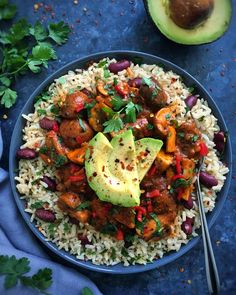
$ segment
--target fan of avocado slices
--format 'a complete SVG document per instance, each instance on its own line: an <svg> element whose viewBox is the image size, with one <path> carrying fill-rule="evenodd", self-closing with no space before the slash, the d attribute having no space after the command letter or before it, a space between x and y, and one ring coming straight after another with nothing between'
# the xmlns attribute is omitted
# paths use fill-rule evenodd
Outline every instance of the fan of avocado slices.
<svg viewBox="0 0 236 295"><path fill-rule="evenodd" d="M229 26L232 13L232 4L231 0L187 0L189 1L181 0L143 0L148 14L155 25L165 36L171 40L181 44L193 45L209 43L221 37L225 33Z"/></svg>
<svg viewBox="0 0 236 295"><path fill-rule="evenodd" d="M128 207L138 206L140 203L140 183L154 161L163 144L161 140L150 138L145 138L135 141L131 129L115 136L110 142L104 134L100 132L96 134L90 142L85 157L85 169L88 182L90 186L96 193L99 199L119 206Z"/></svg>

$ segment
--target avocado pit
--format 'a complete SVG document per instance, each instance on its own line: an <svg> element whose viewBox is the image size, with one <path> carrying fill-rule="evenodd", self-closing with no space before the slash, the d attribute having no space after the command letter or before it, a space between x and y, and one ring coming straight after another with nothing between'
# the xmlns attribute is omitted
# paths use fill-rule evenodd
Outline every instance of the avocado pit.
<svg viewBox="0 0 236 295"><path fill-rule="evenodd" d="M169 6L170 16L176 25L182 28L187 29L192 29L196 27L206 20L208 19L212 12L214 7L214 0L170 0L169 2Z"/></svg>

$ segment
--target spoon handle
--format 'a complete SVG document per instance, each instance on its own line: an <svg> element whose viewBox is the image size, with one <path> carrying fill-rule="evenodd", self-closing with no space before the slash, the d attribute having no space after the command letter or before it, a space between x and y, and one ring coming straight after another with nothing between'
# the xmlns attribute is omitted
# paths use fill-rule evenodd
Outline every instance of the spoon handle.
<svg viewBox="0 0 236 295"><path fill-rule="evenodd" d="M202 228L202 234L204 250L205 263L206 273L208 288L210 294L219 294L220 292L220 281L216 263L211 241L209 231L205 214L203 202L202 195L200 187L199 176L197 178L197 192L200 216Z"/></svg>

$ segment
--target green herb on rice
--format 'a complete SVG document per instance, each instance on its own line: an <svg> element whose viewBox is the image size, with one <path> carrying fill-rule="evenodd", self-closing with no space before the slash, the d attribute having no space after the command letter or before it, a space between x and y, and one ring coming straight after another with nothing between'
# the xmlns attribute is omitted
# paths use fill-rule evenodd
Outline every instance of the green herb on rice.
<svg viewBox="0 0 236 295"><path fill-rule="evenodd" d="M38 209L43 208L44 202L42 201L36 201L35 203L31 204L30 208L31 207L33 209Z"/></svg>
<svg viewBox="0 0 236 295"><path fill-rule="evenodd" d="M76 211L80 211L88 208L91 206L91 202L89 201L85 201L81 203L76 209Z"/></svg>
<svg viewBox="0 0 236 295"><path fill-rule="evenodd" d="M49 236L52 238L54 237L56 228L57 226L57 224L51 223L49 224L47 229L48 229Z"/></svg>

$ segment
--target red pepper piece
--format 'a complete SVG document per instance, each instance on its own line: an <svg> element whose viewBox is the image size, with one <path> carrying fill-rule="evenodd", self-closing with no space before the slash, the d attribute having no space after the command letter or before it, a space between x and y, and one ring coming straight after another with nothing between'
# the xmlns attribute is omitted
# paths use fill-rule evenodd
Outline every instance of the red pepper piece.
<svg viewBox="0 0 236 295"><path fill-rule="evenodd" d="M157 169L157 167L154 163L149 170L148 175L148 176L152 176L156 173Z"/></svg>
<svg viewBox="0 0 236 295"><path fill-rule="evenodd" d="M55 122L52 127L53 131L57 133L59 131L59 127L57 122Z"/></svg>
<svg viewBox="0 0 236 295"><path fill-rule="evenodd" d="M83 175L76 175L74 176L69 176L69 180L72 182L79 182L84 180L85 178L85 176Z"/></svg>
<svg viewBox="0 0 236 295"><path fill-rule="evenodd" d="M84 142L82 138L79 136L78 137L77 135L76 140L79 144L82 144Z"/></svg>
<svg viewBox="0 0 236 295"><path fill-rule="evenodd" d="M176 174L178 175L174 175L172 178L173 181L177 180L175 179L186 178L181 174Z"/></svg>
<svg viewBox="0 0 236 295"><path fill-rule="evenodd" d="M152 190L154 191L148 192L146 193L146 197L149 198L157 197L160 196L160 191L157 189Z"/></svg>
<svg viewBox="0 0 236 295"><path fill-rule="evenodd" d="M137 212L137 220L140 222L142 222L142 216L145 215L146 215L147 211L144 207L139 206L135 206L134 208Z"/></svg>
<svg viewBox="0 0 236 295"><path fill-rule="evenodd" d="M122 230L118 229L116 235L117 240L124 240L124 234Z"/></svg>
<svg viewBox="0 0 236 295"><path fill-rule="evenodd" d="M204 142L200 142L200 153L199 151L200 155L201 157L202 155L202 157L207 155L208 153L208 148Z"/></svg>
<svg viewBox="0 0 236 295"><path fill-rule="evenodd" d="M79 102L81 103L78 103L75 110L77 111L75 112L79 112L84 109L84 102Z"/></svg>
<svg viewBox="0 0 236 295"><path fill-rule="evenodd" d="M118 85L115 85L114 87L117 93L121 95L123 97L124 97L129 93L123 89L121 89L123 88Z"/></svg>
<svg viewBox="0 0 236 295"><path fill-rule="evenodd" d="M177 175L180 175L181 173L181 158L180 154L176 154L176 169Z"/></svg>
<svg viewBox="0 0 236 295"><path fill-rule="evenodd" d="M148 200L147 203L147 212L149 213L153 212L153 208L151 200Z"/></svg>

